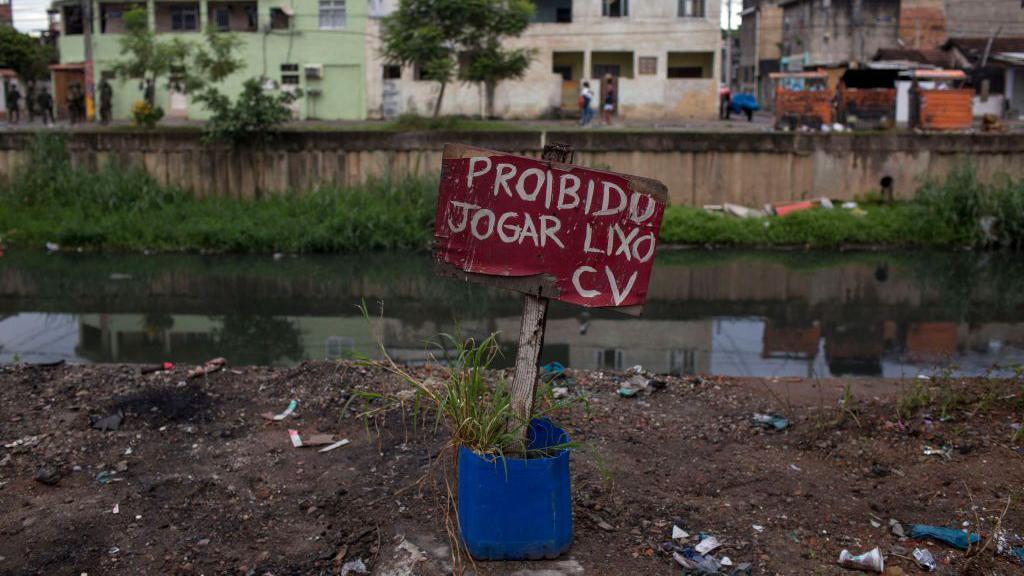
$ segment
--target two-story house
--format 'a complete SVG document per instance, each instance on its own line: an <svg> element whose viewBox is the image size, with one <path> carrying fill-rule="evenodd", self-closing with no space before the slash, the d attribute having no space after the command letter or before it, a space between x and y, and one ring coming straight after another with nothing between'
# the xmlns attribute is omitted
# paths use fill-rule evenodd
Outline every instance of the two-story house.
<svg viewBox="0 0 1024 576"><path fill-rule="evenodd" d="M499 83L495 96L495 115L507 118L530 118L577 114L577 99L582 83L588 80L600 99L606 84L600 80L610 76L618 86L618 115L631 119L711 118L717 116L721 36L719 2L710 0L537 0L534 21L521 37L508 40L509 46L534 49L534 61L523 79ZM370 117L389 117L405 113L430 114L439 86L437 82L419 78L416 70L389 65L380 55L379 18L393 11L397 4L395 0L371 0L370 20L367 27L367 91ZM481 115L484 109L486 95L482 86L458 83L447 88L441 112L445 114Z"/></svg>
<svg viewBox="0 0 1024 576"><path fill-rule="evenodd" d="M744 0L739 33L740 49L739 68L735 83L738 92L753 94L764 108L772 108L773 89L769 77L772 72L778 72L782 45L782 18L783 10L779 5L777 0Z"/></svg>
<svg viewBox="0 0 1024 576"><path fill-rule="evenodd" d="M134 8L146 9L150 28L162 40L177 38L196 43L204 42L202 32L207 26L237 34L241 41L239 56L245 66L222 83L221 90L232 96L239 92L244 81L250 78L267 78L269 87L281 90L301 89L304 95L292 104L295 117L301 119L363 119L366 115L364 36L367 18L367 0L149 0L137 3L109 0L91 0L91 18L84 17L84 3L74 0L55 2L54 7L60 14L61 33L59 38L60 64L53 67L54 94L59 111L66 112L65 90L73 83L85 84L85 26L91 26L94 82L98 85L102 77L110 79L114 95L112 111L115 119L129 119L132 105L144 96L138 81L116 79L111 69L115 62L124 58L119 40L125 31L123 15ZM186 94L170 90L164 77L156 88L156 102L170 118L204 119L209 113Z"/></svg>

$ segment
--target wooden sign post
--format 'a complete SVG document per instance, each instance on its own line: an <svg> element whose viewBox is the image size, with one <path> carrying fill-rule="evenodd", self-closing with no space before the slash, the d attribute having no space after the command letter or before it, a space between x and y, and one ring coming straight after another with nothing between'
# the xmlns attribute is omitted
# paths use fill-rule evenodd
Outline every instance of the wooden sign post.
<svg viewBox="0 0 1024 576"><path fill-rule="evenodd" d="M610 308L638 316L645 300L661 222L667 199L667 187L655 180L574 166L572 149L558 145L546 147L542 160L460 145L445 146L438 202L435 217L434 258L443 274L522 292L526 295L511 393L514 413L528 422L532 413L548 303L551 298L587 307Z"/></svg>

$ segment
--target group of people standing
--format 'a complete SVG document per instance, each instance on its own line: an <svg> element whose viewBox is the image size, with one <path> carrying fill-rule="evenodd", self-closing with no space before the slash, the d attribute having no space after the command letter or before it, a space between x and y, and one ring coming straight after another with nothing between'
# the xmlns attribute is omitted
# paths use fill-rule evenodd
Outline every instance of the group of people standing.
<svg viewBox="0 0 1024 576"><path fill-rule="evenodd" d="M27 96L24 97L26 110L28 114L28 122L34 122L36 115L41 116L44 124L49 125L54 123L53 107L54 102L46 87L41 87L37 94L35 83L29 83L27 90ZM21 121L21 102L23 97L17 85L12 83L6 93L6 105L9 122L15 124Z"/></svg>
<svg viewBox="0 0 1024 576"><path fill-rule="evenodd" d="M54 99L45 86L41 87L37 93L35 83L28 83L27 96L23 96L17 84L12 83L5 94L8 114L8 121L14 125L21 121L21 102L24 97L29 123L33 122L37 115L41 117L45 125L55 124L54 109ZM80 84L75 83L68 89L67 100L67 106L69 118L72 125L87 121L87 105L85 91ZM107 80L103 79L99 86L100 105L99 109L101 122L106 125L111 119L112 97L112 88Z"/></svg>
<svg viewBox="0 0 1024 576"><path fill-rule="evenodd" d="M605 87L603 101L601 104L601 114L602 122L606 125L612 125L612 115L615 111L617 107L617 98L616 85L614 80L611 76L605 78ZM581 112L580 126L588 126L593 120L593 111L591 105L595 96L588 81L584 81L581 90L579 100L579 105Z"/></svg>

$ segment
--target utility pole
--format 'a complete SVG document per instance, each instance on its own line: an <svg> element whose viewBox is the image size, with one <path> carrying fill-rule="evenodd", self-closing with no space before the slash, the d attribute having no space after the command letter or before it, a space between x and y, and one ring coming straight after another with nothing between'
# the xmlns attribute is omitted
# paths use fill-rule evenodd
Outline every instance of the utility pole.
<svg viewBox="0 0 1024 576"><path fill-rule="evenodd" d="M84 80L85 84L84 88L86 100L86 120L91 121L94 117L94 106L93 55L92 32L93 21L92 6L92 0L81 0L81 8L83 20L84 57L85 61Z"/></svg>
<svg viewBox="0 0 1024 576"><path fill-rule="evenodd" d="M732 83L732 4L732 0L726 0L727 12L726 46L725 84L731 91Z"/></svg>

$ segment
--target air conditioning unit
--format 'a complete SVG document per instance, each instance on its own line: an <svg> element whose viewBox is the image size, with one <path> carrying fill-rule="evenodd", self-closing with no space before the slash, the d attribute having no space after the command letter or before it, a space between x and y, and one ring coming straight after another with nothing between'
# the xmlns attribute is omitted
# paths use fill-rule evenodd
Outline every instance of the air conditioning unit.
<svg viewBox="0 0 1024 576"><path fill-rule="evenodd" d="M304 67L305 75L306 79L323 79L324 68L323 64L306 64Z"/></svg>

